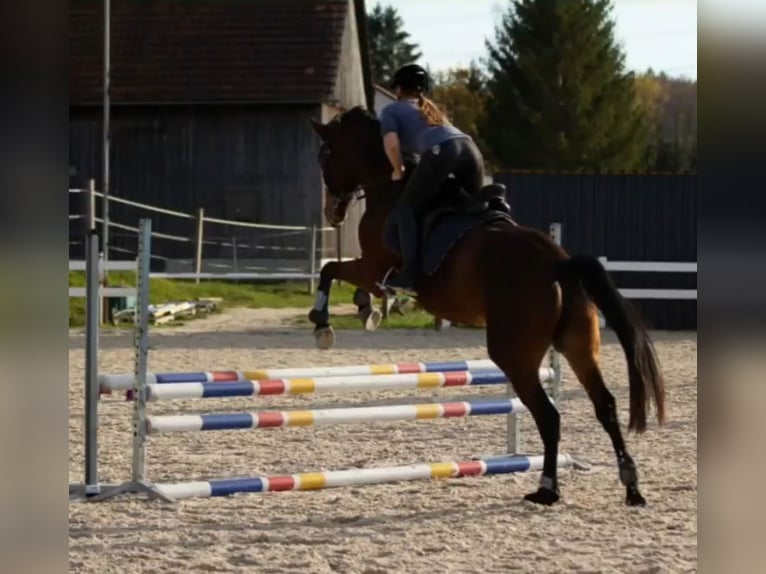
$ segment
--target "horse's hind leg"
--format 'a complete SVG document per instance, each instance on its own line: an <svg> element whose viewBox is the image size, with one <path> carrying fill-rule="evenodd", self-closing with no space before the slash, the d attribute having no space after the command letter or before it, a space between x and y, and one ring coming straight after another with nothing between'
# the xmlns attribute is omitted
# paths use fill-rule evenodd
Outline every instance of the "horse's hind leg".
<svg viewBox="0 0 766 574"><path fill-rule="evenodd" d="M547 314L544 305L527 305L525 300L514 293L510 300L518 301L515 306L535 310L521 318L518 313L503 312L496 308L491 310L487 325L487 347L489 356L508 377L517 396L530 412L536 424L544 446L544 462L539 490L524 496L526 500L540 504L551 505L559 500L558 475L558 452L560 436L560 415L542 385L539 376L540 365L548 350L557 315L553 306ZM505 310L509 312L508 304L506 299Z"/></svg>
<svg viewBox="0 0 766 574"><path fill-rule="evenodd" d="M598 362L600 335L597 316L592 309L588 309L584 300L577 312L570 315L561 342L561 350L577 377L586 390L595 408L596 417L608 434L612 442L618 465L620 479L626 490L626 504L632 506L642 506L647 503L639 490L636 464L628 452L619 424L615 398L606 386Z"/></svg>
<svg viewBox="0 0 766 574"><path fill-rule="evenodd" d="M382 320L382 312L372 306L373 301L371 293L361 288L357 288L353 295L353 302L357 307L357 316L366 330L371 331L376 330Z"/></svg>

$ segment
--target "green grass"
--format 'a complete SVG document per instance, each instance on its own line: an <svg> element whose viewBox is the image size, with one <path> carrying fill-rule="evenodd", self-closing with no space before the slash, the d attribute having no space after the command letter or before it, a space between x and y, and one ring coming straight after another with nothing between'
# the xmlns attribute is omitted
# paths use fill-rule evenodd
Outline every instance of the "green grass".
<svg viewBox="0 0 766 574"><path fill-rule="evenodd" d="M308 294L307 282L249 283L202 281L198 284L187 280L151 279L150 284L150 303L156 304L174 301L192 301L202 297L213 297L222 298L220 309L239 307L252 308L297 308L308 309L314 304L314 295ZM348 284L334 283L331 294L331 322L336 329L363 329L362 325L355 313L343 314L333 313L332 304L351 303L355 288ZM381 328L406 329L434 329L434 316L408 305L404 315L393 313L381 324ZM85 325L85 299L69 298L69 327L80 327ZM111 272L109 286L134 286L136 274L128 272ZM69 286L80 287L85 285L84 272L69 272ZM293 321L293 326L311 326L304 313ZM381 302L375 300L375 304L378 309Z"/></svg>
<svg viewBox="0 0 766 574"><path fill-rule="evenodd" d="M380 328L403 329L434 329L434 317L422 310L408 310L405 315L391 314L388 319L381 322ZM344 314L332 313L332 308L330 321L334 329L348 329L355 330L362 329L363 325L355 313ZM294 320L293 325L298 326L312 326L306 317L299 317Z"/></svg>
<svg viewBox="0 0 766 574"><path fill-rule="evenodd" d="M192 281L160 279L151 279L150 284L150 303L155 304L173 301L192 301L202 297L222 297L221 308L243 307L250 308L310 308L314 302L314 296L309 294L306 282L295 282L272 284L262 283L246 283L203 281L197 284ZM85 322L85 299L69 298L69 327L83 326ZM331 297L334 302L351 302L355 288L347 284L334 284ZM114 272L109 275L109 286L135 286L135 274L128 272L122 273ZM84 272L69 272L69 286L80 287L85 285Z"/></svg>

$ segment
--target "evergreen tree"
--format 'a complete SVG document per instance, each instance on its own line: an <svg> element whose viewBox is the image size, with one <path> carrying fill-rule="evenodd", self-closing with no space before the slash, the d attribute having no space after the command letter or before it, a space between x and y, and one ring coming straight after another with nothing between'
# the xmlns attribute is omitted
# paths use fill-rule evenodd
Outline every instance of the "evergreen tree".
<svg viewBox="0 0 766 574"><path fill-rule="evenodd" d="M640 168L645 161L650 126L637 100L632 75L625 71L624 56L615 41L610 0L513 0L496 31L495 44L487 42L489 76L488 87L492 95L487 104L487 120L483 132L496 162L507 168L566 170L630 170Z"/></svg>
<svg viewBox="0 0 766 574"><path fill-rule="evenodd" d="M381 85L387 85L397 68L402 65L418 61L422 55L418 49L418 45L409 41L410 35L404 29L404 23L396 9L390 6L384 8L378 3L367 17L368 42L370 57L370 63L374 82Z"/></svg>

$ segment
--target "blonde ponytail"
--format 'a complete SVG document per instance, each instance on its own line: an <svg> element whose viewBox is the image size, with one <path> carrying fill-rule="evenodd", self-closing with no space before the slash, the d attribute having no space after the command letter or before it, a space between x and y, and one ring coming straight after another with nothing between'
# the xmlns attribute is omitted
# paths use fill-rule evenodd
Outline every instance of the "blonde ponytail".
<svg viewBox="0 0 766 574"><path fill-rule="evenodd" d="M450 125L450 121L444 112L431 100L420 94L418 96L418 106L427 123L431 126Z"/></svg>

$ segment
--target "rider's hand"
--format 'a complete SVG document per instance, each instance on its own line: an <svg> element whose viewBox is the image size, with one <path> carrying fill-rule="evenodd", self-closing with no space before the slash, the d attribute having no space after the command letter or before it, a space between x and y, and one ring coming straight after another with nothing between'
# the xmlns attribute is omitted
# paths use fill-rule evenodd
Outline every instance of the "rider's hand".
<svg viewBox="0 0 766 574"><path fill-rule="evenodd" d="M397 181L402 179L403 175L403 171L401 170L397 170L395 169L392 173L391 178L393 181Z"/></svg>

